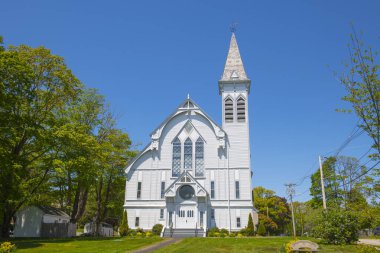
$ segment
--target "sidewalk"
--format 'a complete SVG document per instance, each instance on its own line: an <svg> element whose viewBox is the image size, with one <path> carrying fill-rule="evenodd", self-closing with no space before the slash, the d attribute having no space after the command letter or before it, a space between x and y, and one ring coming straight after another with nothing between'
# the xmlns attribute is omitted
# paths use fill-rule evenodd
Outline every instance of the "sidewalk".
<svg viewBox="0 0 380 253"><path fill-rule="evenodd" d="M146 247L142 249L140 249L136 251L133 252L136 253L147 253L152 252L161 248L169 245L175 243L176 243L183 239L181 238L168 238L170 239L165 239L165 240L156 244L151 245Z"/></svg>
<svg viewBox="0 0 380 253"><path fill-rule="evenodd" d="M376 246L380 246L380 239L359 239L359 242L357 243L361 244L372 245Z"/></svg>

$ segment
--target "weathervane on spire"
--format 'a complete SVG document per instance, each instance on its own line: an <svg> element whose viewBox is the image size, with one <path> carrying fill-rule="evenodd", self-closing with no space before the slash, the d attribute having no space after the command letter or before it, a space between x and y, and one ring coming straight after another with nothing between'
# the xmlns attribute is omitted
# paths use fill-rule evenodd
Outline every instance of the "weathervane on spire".
<svg viewBox="0 0 380 253"><path fill-rule="evenodd" d="M239 23L235 22L231 24L230 27L230 31L233 33L235 33L237 29L238 25L238 24Z"/></svg>

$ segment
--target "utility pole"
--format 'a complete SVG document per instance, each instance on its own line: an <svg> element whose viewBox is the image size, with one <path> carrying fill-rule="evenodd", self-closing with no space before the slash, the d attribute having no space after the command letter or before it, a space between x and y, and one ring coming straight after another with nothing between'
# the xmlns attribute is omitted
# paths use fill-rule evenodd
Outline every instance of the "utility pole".
<svg viewBox="0 0 380 253"><path fill-rule="evenodd" d="M296 238L296 234L295 219L294 215L293 200L293 196L295 193L294 186L296 185L293 183L285 184L286 188L287 186L287 194L289 195L290 199L292 215L293 232L294 238Z"/></svg>
<svg viewBox="0 0 380 253"><path fill-rule="evenodd" d="M322 193L323 209L325 210L327 209L326 202L325 190L323 174L322 161L322 159L320 155L319 157L320 172L321 182L321 189Z"/></svg>

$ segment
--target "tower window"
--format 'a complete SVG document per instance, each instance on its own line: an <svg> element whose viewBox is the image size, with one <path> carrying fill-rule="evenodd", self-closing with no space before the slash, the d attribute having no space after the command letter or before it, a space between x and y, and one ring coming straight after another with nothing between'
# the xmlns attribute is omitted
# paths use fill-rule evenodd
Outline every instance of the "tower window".
<svg viewBox="0 0 380 253"><path fill-rule="evenodd" d="M184 169L192 169L192 142L190 138L187 138L184 144Z"/></svg>
<svg viewBox="0 0 380 253"><path fill-rule="evenodd" d="M173 147L172 168L172 176L174 177L178 177L180 173L181 161L181 143L179 139L177 138L176 138L173 143Z"/></svg>
<svg viewBox="0 0 380 253"><path fill-rule="evenodd" d="M199 137L195 145L195 176L203 176L204 174L204 144L203 140Z"/></svg>
<svg viewBox="0 0 380 253"><path fill-rule="evenodd" d="M237 121L240 122L245 122L246 115L245 114L246 109L245 102L244 98L240 97L237 101Z"/></svg>
<svg viewBox="0 0 380 253"><path fill-rule="evenodd" d="M228 123L234 122L233 121L233 102L231 98L227 98L225 101L225 106L224 104L225 110L225 122Z"/></svg>

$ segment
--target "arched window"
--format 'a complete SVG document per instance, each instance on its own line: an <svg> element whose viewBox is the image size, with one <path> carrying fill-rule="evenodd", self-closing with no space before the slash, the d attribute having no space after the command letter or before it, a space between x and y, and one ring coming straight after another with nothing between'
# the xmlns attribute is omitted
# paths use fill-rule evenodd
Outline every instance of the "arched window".
<svg viewBox="0 0 380 253"><path fill-rule="evenodd" d="M204 174L204 144L203 140L199 137L195 145L195 176L203 176Z"/></svg>
<svg viewBox="0 0 380 253"><path fill-rule="evenodd" d="M192 142L190 138L187 138L184 144L184 169L192 169Z"/></svg>
<svg viewBox="0 0 380 253"><path fill-rule="evenodd" d="M240 122L245 122L246 115L245 114L246 109L245 102L244 98L240 97L237 101L237 121Z"/></svg>
<svg viewBox="0 0 380 253"><path fill-rule="evenodd" d="M226 104L224 104L225 114L225 121L226 123L230 123L233 122L233 102L231 98L227 98L224 103Z"/></svg>
<svg viewBox="0 0 380 253"><path fill-rule="evenodd" d="M177 138L176 138L173 143L173 147L172 168L172 176L175 177L179 176L180 172L181 164L181 143L179 139Z"/></svg>

